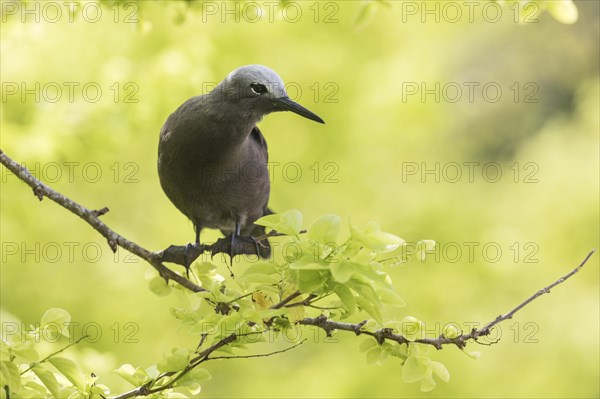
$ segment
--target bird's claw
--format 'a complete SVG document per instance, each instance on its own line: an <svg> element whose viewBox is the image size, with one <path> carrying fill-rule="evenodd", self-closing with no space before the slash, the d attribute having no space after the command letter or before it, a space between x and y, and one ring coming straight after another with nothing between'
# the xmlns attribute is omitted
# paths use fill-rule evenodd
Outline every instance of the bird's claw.
<svg viewBox="0 0 600 399"><path fill-rule="evenodd" d="M218 253L223 253L229 255L231 262L236 255L260 255L259 244L253 237L248 237L231 234L224 238L219 239L212 245L211 258Z"/></svg>
<svg viewBox="0 0 600 399"><path fill-rule="evenodd" d="M189 269L194 260L198 258L205 250L205 246L203 244L193 243L195 244L189 243L184 246L178 246L172 245L170 246L162 252L161 261L175 263L184 266L186 270L186 275L189 279Z"/></svg>

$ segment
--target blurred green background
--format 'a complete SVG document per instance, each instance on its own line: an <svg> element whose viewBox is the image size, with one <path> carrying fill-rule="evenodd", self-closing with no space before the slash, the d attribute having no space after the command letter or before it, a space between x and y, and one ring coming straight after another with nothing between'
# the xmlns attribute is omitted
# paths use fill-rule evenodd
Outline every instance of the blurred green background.
<svg viewBox="0 0 600 399"><path fill-rule="evenodd" d="M63 2L56 2L62 13L30 3L33 15L3 7L1 39L1 149L54 188L91 209L111 208L102 219L119 233L153 251L192 240L192 226L170 203L160 188L156 171L157 134L168 115L187 98L204 92L240 65L259 63L275 69L289 86L290 96L327 120L324 127L290 114L269 115L260 126L267 139L273 165L271 207L276 210L300 209L307 222L331 212L361 225L372 219L406 240L435 239L439 249L424 263L415 260L389 271L408 306L394 317L417 316L435 333L437 325L487 322L576 266L599 241L599 2L578 1L579 21L564 25L545 12L529 23L515 23L515 9L506 3L498 20L482 12L489 2L477 2L470 21L467 7L455 1L463 15L457 22L447 2L344 2L285 2L283 8L268 2L240 3L222 2L154 2L105 4L99 17L95 6L77 10L72 21ZM451 379L428 394L400 381L400 364L392 359L382 366L368 366L358 348L360 340L350 334L336 334L337 343L315 343L310 329L308 343L291 352L269 358L208 363L213 379L202 386L204 397L579 397L599 397L599 258L596 254L579 275L522 310L515 318L500 325L501 342L492 346L470 345L483 353L477 362L449 347L433 355L450 369ZM179 330L169 311L177 298L158 298L148 290L144 275L149 266L121 251L113 255L103 239L86 224L48 200L38 202L27 187L1 167L1 306L3 327L8 321L36 322L48 307L63 307L72 313L76 334L100 332L99 342L81 344L68 352L117 393L130 387L111 371L125 362L145 366L156 363L173 346L194 345L196 339ZM205 234L206 239L217 239L217 231ZM255 4L263 5L263 14L257 16Z"/></svg>

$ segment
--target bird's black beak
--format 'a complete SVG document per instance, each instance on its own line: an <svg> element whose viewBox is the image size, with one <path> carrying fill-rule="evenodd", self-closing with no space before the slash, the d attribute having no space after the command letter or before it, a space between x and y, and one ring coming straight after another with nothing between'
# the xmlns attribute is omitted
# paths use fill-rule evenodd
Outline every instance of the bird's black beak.
<svg viewBox="0 0 600 399"><path fill-rule="evenodd" d="M286 96L274 99L275 111L290 111L295 113L306 118L323 124L325 123L322 118L321 118L311 111L290 99L290 98Z"/></svg>

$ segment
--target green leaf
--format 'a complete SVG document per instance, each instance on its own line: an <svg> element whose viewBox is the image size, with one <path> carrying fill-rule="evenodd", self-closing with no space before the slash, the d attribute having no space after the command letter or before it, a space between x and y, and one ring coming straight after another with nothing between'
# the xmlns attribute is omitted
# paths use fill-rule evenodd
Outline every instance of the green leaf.
<svg viewBox="0 0 600 399"><path fill-rule="evenodd" d="M189 372L182 377L181 379L177 381L177 385L182 386L189 385L194 383L198 383L210 380L212 377L208 370L203 368L194 368Z"/></svg>
<svg viewBox="0 0 600 399"><path fill-rule="evenodd" d="M337 262L331 264L330 270L333 277L336 281L343 284L349 281L356 271L352 264L347 262Z"/></svg>
<svg viewBox="0 0 600 399"><path fill-rule="evenodd" d="M340 228L340 218L336 215L324 215L319 218L309 227L307 235L309 239L324 244L336 243Z"/></svg>
<svg viewBox="0 0 600 399"><path fill-rule="evenodd" d="M62 374L78 389L83 391L85 388L85 380L82 372L77 364L71 360L63 357L51 357L48 361Z"/></svg>
<svg viewBox="0 0 600 399"><path fill-rule="evenodd" d="M40 326L41 328L46 329L46 333L52 335L52 339L57 338L53 335L58 334L66 337L70 337L69 336L68 326L71 320L71 316L69 312L61 308L49 308L44 314L41 319Z"/></svg>
<svg viewBox="0 0 600 399"><path fill-rule="evenodd" d="M379 297L373 287L371 281L359 276L358 278L352 278L346 285L357 293L359 297L369 302L374 306L381 307L381 303Z"/></svg>
<svg viewBox="0 0 600 399"><path fill-rule="evenodd" d="M443 329L442 332L443 336L451 339L459 337L462 333L462 332L459 327L458 327L454 324L446 324Z"/></svg>
<svg viewBox="0 0 600 399"><path fill-rule="evenodd" d="M377 341L376 343L375 339L369 338L362 341L359 346L359 351L361 352L365 352L373 347L377 346Z"/></svg>
<svg viewBox="0 0 600 399"><path fill-rule="evenodd" d="M431 361L430 365L434 375L444 382L448 382L450 380L450 376L449 372L445 366L442 363L434 361Z"/></svg>
<svg viewBox="0 0 600 399"><path fill-rule="evenodd" d="M366 351L366 358L367 364L373 364L378 363L381 357L382 353L382 349L378 346L373 346L375 347L372 347Z"/></svg>
<svg viewBox="0 0 600 399"><path fill-rule="evenodd" d="M95 394L99 398L105 397L109 395L110 393L110 389L106 386L102 384L96 384L92 386L91 386L89 391L91 394Z"/></svg>
<svg viewBox="0 0 600 399"><path fill-rule="evenodd" d="M59 397L60 387L55 375L50 371L42 366L39 365L32 368L32 370L40 380L43 384L54 397Z"/></svg>
<svg viewBox="0 0 600 399"><path fill-rule="evenodd" d="M42 397L46 397L49 391L48 390L45 386L36 382L32 380L31 380L26 383L23 386L28 388L30 391L35 391L36 396L34 397L37 398ZM21 394L22 391L18 393Z"/></svg>
<svg viewBox="0 0 600 399"><path fill-rule="evenodd" d="M122 366L115 370L115 373L128 382L134 386L136 386L140 385L140 381L134 375L136 371L136 369L130 364L123 364Z"/></svg>
<svg viewBox="0 0 600 399"><path fill-rule="evenodd" d="M377 293L382 303L385 305L393 307L402 307L406 306L405 301L395 292L389 289L385 288L377 288Z"/></svg>
<svg viewBox="0 0 600 399"><path fill-rule="evenodd" d="M192 266L192 268L195 274L199 276L205 276L214 275L216 271L217 267L213 264L208 262L195 262Z"/></svg>
<svg viewBox="0 0 600 399"><path fill-rule="evenodd" d="M33 363L39 361L39 355L37 351L34 346L36 342L28 340L17 344L13 347L13 353L24 360L25 362L29 363Z"/></svg>
<svg viewBox="0 0 600 399"><path fill-rule="evenodd" d="M297 210L290 210L281 214L275 214L264 216L253 223L255 224L268 227L282 234L297 236L301 230L302 226L302 214Z"/></svg>
<svg viewBox="0 0 600 399"><path fill-rule="evenodd" d="M278 275L269 275L252 274L248 275L242 276L236 278L237 283L249 283L262 284L271 285L279 283L282 278Z"/></svg>
<svg viewBox="0 0 600 399"><path fill-rule="evenodd" d="M201 385L198 383L191 383L185 386L177 386L170 390L165 398L172 399L194 399L199 397L201 390ZM155 397L161 399L165 396L159 396L161 397ZM154 396L151 398L155 398Z"/></svg>
<svg viewBox="0 0 600 399"><path fill-rule="evenodd" d="M277 274L278 271L274 264L270 263L259 263L249 267L243 272L241 276L246 276L256 274L260 275L264 275Z"/></svg>
<svg viewBox="0 0 600 399"><path fill-rule="evenodd" d="M279 222L281 218L281 214L271 214L262 217L255 221L254 224L267 227L273 229L275 229L275 227Z"/></svg>
<svg viewBox="0 0 600 399"><path fill-rule="evenodd" d="M314 263L310 262L312 263L294 263L290 264L289 268L293 270L329 270L329 266L319 263Z"/></svg>
<svg viewBox="0 0 600 399"><path fill-rule="evenodd" d="M578 19L578 11L575 5L572 0L560 0L558 1L547 1L543 3L546 7L549 13L558 21L565 24L571 24L575 23Z"/></svg>
<svg viewBox="0 0 600 399"><path fill-rule="evenodd" d="M372 250L379 252L388 252L394 250L406 242L398 236L381 231L380 225L372 221L367 223L364 229L358 229L356 226L350 225L351 235L352 238L359 241Z"/></svg>
<svg viewBox="0 0 600 399"><path fill-rule="evenodd" d="M281 215L281 219L278 227L280 228L283 227L294 235L298 235L302 228L303 217L301 212L297 210L291 210L286 212Z"/></svg>
<svg viewBox="0 0 600 399"><path fill-rule="evenodd" d="M3 389L4 386L8 386L10 391L14 393L20 390L21 386L21 380L19 371L17 367L13 362L7 361L0 361L0 389Z"/></svg>
<svg viewBox="0 0 600 399"><path fill-rule="evenodd" d="M166 357L157 364L158 370L162 372L175 372L182 371L188 364L188 359L189 351L185 349L179 348L175 348L172 350L172 354Z"/></svg>
<svg viewBox="0 0 600 399"><path fill-rule="evenodd" d="M414 317L410 316L407 316L403 318L401 326L401 334L405 336L407 339L412 340L420 338L421 332L424 323L420 321Z"/></svg>
<svg viewBox="0 0 600 399"><path fill-rule="evenodd" d="M383 322L381 314L377 306L367 300L363 297L359 295L359 296L355 297L357 303L359 307L373 317L377 322L381 324Z"/></svg>
<svg viewBox="0 0 600 399"><path fill-rule="evenodd" d="M316 270L298 270L298 275L297 277L299 290L304 293L314 293L324 286L328 279L320 271Z"/></svg>
<svg viewBox="0 0 600 399"><path fill-rule="evenodd" d="M424 378L428 371L429 370L428 365L430 359L424 356L409 356L406 360L403 366L402 371L402 381L405 383L409 383L416 382Z"/></svg>
<svg viewBox="0 0 600 399"><path fill-rule="evenodd" d="M149 281L149 290L159 297L163 297L169 295L171 292L171 287L167 283L165 279L159 276L156 276Z"/></svg>
<svg viewBox="0 0 600 399"><path fill-rule="evenodd" d="M254 265L250 266L241 276L237 277L237 282L265 284L268 285L277 284L281 279L278 271L274 264L267 263L261 263Z"/></svg>
<svg viewBox="0 0 600 399"><path fill-rule="evenodd" d="M407 345L401 345L395 342L391 342L387 341L381 345L382 348L388 355L401 358L404 361L407 357Z"/></svg>
<svg viewBox="0 0 600 399"><path fill-rule="evenodd" d="M341 284L336 284L333 290L339 298L347 311L352 314L355 310L356 306L356 301L354 295L350 289L346 286Z"/></svg>
<svg viewBox="0 0 600 399"><path fill-rule="evenodd" d="M433 378L430 370L421 380L420 390L423 392L428 392L434 389L436 385L436 383Z"/></svg>
<svg viewBox="0 0 600 399"><path fill-rule="evenodd" d="M28 399L32 399L49 398L47 390L42 386L43 391L43 395L37 389L30 387L25 383L25 388L23 388L18 392L18 396L11 396L8 398ZM0 389L0 398L5 399L7 398L4 389Z"/></svg>

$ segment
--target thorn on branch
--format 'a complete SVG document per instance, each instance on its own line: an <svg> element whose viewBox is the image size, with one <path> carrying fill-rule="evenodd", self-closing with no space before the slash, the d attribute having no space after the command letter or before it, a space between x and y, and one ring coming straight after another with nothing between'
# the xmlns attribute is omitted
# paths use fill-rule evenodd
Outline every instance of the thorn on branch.
<svg viewBox="0 0 600 399"><path fill-rule="evenodd" d="M42 186L41 185L37 185L33 190L34 195L38 198L39 201L42 201L44 196L44 190Z"/></svg>
<svg viewBox="0 0 600 399"><path fill-rule="evenodd" d="M111 238L107 240L107 242L113 253L116 253L118 248L118 246L117 241L112 238Z"/></svg>
<svg viewBox="0 0 600 399"><path fill-rule="evenodd" d="M357 336L362 334L361 328L367 323L367 320L365 320L359 323L355 326L354 332Z"/></svg>
<svg viewBox="0 0 600 399"><path fill-rule="evenodd" d="M101 216L109 212L109 208L108 207L104 207L101 209L97 210L93 210L91 211L94 216L97 217Z"/></svg>

